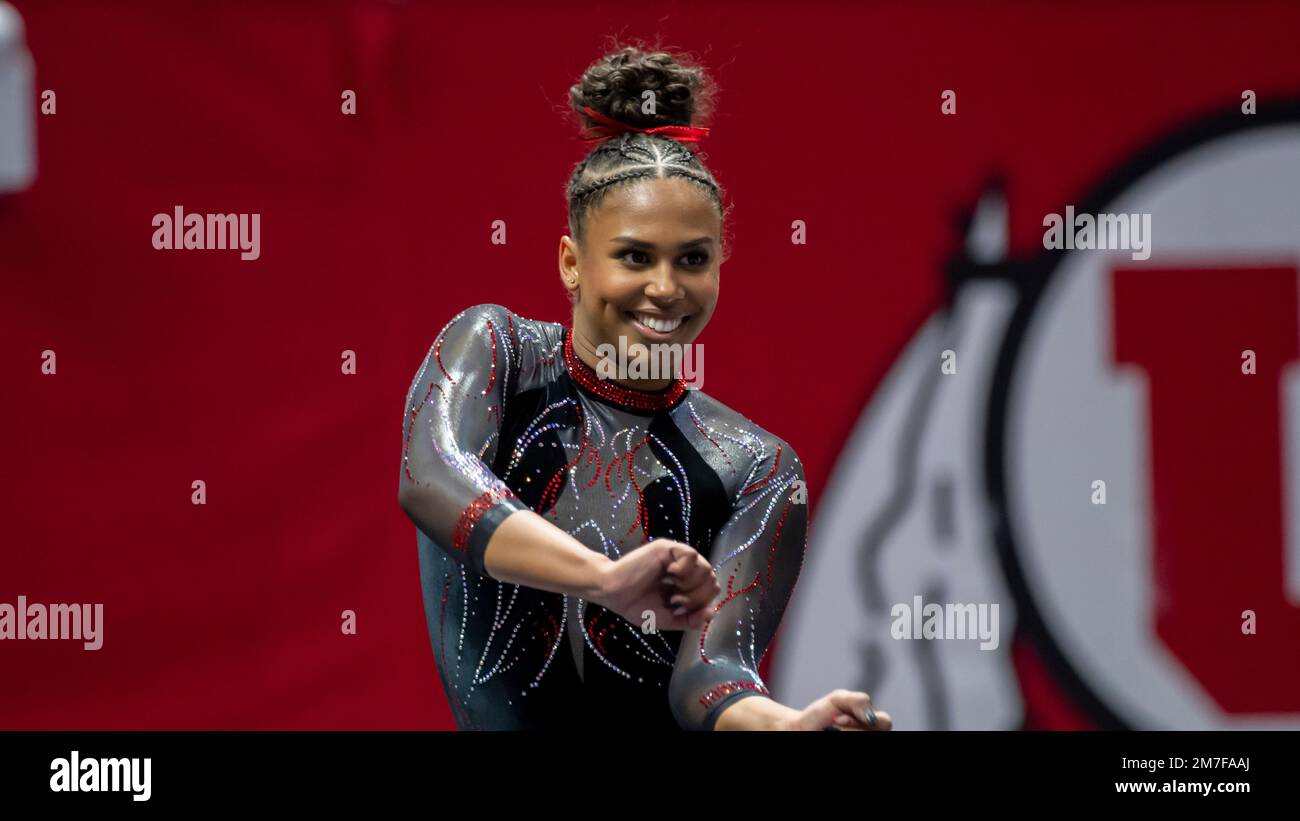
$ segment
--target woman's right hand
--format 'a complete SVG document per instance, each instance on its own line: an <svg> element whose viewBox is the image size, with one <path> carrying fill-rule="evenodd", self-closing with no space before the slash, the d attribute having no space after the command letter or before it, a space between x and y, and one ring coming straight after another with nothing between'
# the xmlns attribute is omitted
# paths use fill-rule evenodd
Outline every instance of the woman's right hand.
<svg viewBox="0 0 1300 821"><path fill-rule="evenodd" d="M647 620L647 612L654 613L652 625L655 631L698 629L709 619L708 606L721 589L711 565L705 557L689 545L666 539L655 539L608 563L602 571L599 591L591 600L625 618L634 625L643 626Z"/></svg>

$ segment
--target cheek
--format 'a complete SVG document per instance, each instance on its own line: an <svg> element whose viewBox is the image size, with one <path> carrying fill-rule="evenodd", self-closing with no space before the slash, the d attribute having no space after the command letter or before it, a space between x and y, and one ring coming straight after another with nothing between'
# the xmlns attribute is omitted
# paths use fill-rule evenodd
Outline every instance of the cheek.
<svg viewBox="0 0 1300 821"><path fill-rule="evenodd" d="M635 281L615 274L608 274L600 277L592 289L595 298L613 310L621 310L619 306L635 300L638 289Z"/></svg>
<svg viewBox="0 0 1300 821"><path fill-rule="evenodd" d="M701 305L710 306L717 301L719 293L719 282L716 276L710 280L704 281L698 284L692 291L692 296L694 301Z"/></svg>
<svg viewBox="0 0 1300 821"><path fill-rule="evenodd" d="M611 287L611 279L603 272L598 271L586 278L582 289L584 302L597 309L610 301L614 293Z"/></svg>

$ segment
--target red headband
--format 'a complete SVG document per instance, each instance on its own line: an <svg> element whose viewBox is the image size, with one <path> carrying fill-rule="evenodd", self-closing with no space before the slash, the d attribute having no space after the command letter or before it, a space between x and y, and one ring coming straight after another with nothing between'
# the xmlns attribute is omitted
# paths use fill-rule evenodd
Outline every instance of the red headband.
<svg viewBox="0 0 1300 821"><path fill-rule="evenodd" d="M589 107L583 107L583 112L601 124L590 127L595 136L583 137L585 142L601 141L628 131L662 135L682 142L697 143L709 133L710 128L675 125L658 126L646 129L640 128L605 117Z"/></svg>

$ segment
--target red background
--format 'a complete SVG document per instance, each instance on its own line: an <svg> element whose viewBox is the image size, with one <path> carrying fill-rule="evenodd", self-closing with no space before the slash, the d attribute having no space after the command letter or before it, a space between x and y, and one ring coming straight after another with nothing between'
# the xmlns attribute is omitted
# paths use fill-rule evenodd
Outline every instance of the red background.
<svg viewBox="0 0 1300 821"><path fill-rule="evenodd" d="M605 35L652 36L701 56L722 87L705 155L735 204L722 301L709 328L706 391L792 443L807 465L812 505L867 397L902 345L941 298L940 267L955 247L952 212L971 203L988 171L1008 172L1013 251L1037 246L1043 213L1062 207L1137 147L1185 119L1238 103L1245 87L1268 99L1296 89L1300 6L1095 4L869 5L843 3L483 4L471 8L378 2L20 3L37 69L36 89L57 92L57 115L38 117L39 179L29 191L0 200L0 375L4 440L0 602L104 602L104 649L85 653L76 642L7 641L0 649L0 728L452 728L435 670L420 600L414 527L396 504L403 395L434 334L464 306L499 302L528 317L568 322L555 260L565 221L563 185L583 150L566 115L568 86L606 49ZM243 262L236 251L154 251L150 219L179 205L188 211L261 213L261 259ZM1030 724L1072 727L1068 712L1030 691ZM958 116L939 115L942 90L957 90ZM807 221L808 245L789 243L791 220ZM340 93L357 91L358 116L340 114ZM340 374L342 350L357 351L358 375ZM342 610L357 611L358 635L340 634ZM40 354L57 351L58 376L41 375ZM490 244L494 219L507 221L508 245ZM190 504L193 480L207 482L207 506ZM847 363L819 351L854 350Z"/></svg>

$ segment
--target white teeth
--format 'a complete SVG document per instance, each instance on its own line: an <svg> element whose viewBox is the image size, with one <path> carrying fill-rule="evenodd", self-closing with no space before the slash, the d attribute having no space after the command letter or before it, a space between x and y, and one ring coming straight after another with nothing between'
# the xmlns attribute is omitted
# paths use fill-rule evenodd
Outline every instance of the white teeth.
<svg viewBox="0 0 1300 821"><path fill-rule="evenodd" d="M666 320L639 313L634 315L638 322L660 333L669 333L677 329L684 322L684 317L679 317L672 320Z"/></svg>

